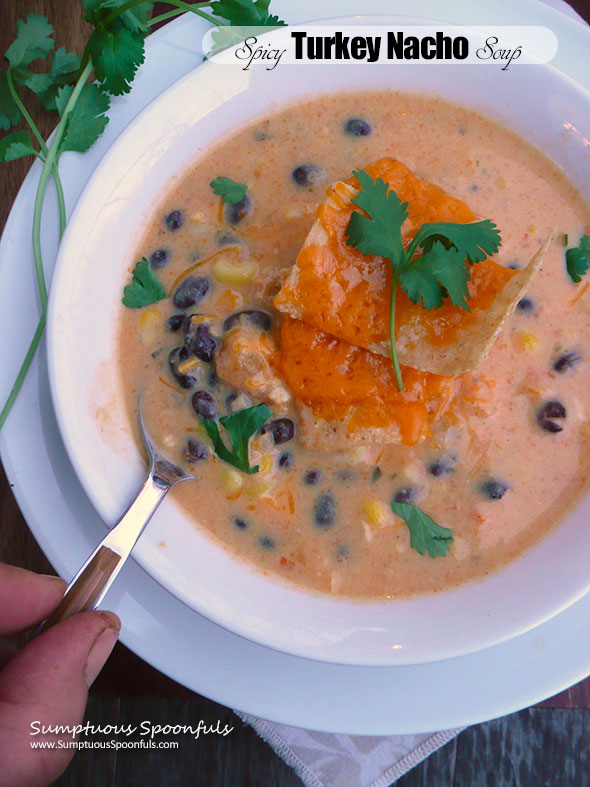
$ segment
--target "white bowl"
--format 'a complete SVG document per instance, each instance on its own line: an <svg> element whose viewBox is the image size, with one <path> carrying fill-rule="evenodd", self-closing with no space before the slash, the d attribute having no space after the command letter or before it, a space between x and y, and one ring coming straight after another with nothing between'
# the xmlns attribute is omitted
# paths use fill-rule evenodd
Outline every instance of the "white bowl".
<svg viewBox="0 0 590 787"><path fill-rule="evenodd" d="M49 370L52 394L58 422L72 463L90 499L106 522L112 525L137 492L145 471L132 436L118 378L116 342L121 293L133 253L158 198L171 186L171 174L179 174L224 135L277 108L307 96L340 90L385 87L431 94L478 109L528 138L561 166L586 197L590 199L590 159L581 130L590 126L590 99L582 87L550 66L514 66L509 74L491 66L344 66L282 66L272 71L204 63L161 95L130 125L105 156L79 200L62 242L52 285L48 325ZM453 591L401 601L357 602L316 595L264 576L234 558L192 523L174 502L172 494L157 513L132 554L142 566L174 595L212 620L245 637L289 653L332 662L366 665L394 665L440 660L479 650L528 630L564 609L588 591L590 555L589 499L532 550L497 574ZM366 24L401 24L404 18L370 16ZM203 505L211 504L203 492Z"/></svg>

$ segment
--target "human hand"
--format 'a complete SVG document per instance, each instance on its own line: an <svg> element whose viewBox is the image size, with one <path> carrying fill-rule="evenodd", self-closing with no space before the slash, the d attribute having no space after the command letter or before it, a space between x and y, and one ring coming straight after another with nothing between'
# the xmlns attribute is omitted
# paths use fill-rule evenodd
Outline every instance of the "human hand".
<svg viewBox="0 0 590 787"><path fill-rule="evenodd" d="M76 725L82 722L88 696L88 689L98 675L116 642L120 628L120 620L112 612L81 612L59 623L31 641L19 653L0 638L0 787L42 787L51 783L63 772L73 755L75 749L32 749L30 743L35 740L57 740L54 736L31 736L31 723L36 721L43 725ZM0 636L20 632L45 619L62 598L67 583L56 577L44 576L0 563Z"/></svg>

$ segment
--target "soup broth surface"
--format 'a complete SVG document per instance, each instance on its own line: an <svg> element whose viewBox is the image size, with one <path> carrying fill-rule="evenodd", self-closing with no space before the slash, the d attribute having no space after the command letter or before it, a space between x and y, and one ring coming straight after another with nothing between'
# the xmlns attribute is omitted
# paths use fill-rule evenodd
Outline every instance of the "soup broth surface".
<svg viewBox="0 0 590 787"><path fill-rule="evenodd" d="M171 459L190 468L197 478L174 491L175 499L203 529L238 558L306 588L341 596L393 598L443 590L487 575L523 553L551 529L587 490L590 466L590 368L587 339L590 334L590 283L573 284L565 268L564 233L572 246L590 226L590 211L570 182L543 154L507 129L473 111L430 97L389 92L362 92L318 97L276 112L222 140L175 180L147 223L130 269L144 255L171 297L188 274L206 280L210 289L196 308L179 309L169 297L143 309L122 308L119 359L130 421L136 423L138 389L143 389L147 424L153 437ZM169 354L183 344L181 316L197 312L220 345L226 318L242 310L264 310L273 317L269 335L279 342L281 318L272 301L307 236L328 185L385 156L396 158L418 175L465 202L477 216L493 220L501 230L502 245L494 260L505 266L524 267L554 229L558 231L546 254L542 268L480 367L469 374L464 397L434 423L430 435L416 445L368 445L341 452L308 451L297 436L275 444L271 432L255 436L250 443L251 464L260 468L257 474L243 474L217 457L191 401L197 390L211 395L221 416L258 403L217 380L214 357L182 367L197 383L185 389L170 371ZM414 503L453 534L453 544L445 556L433 558L411 548L409 526L390 509L392 500ZM223 203L209 184L220 176L248 186L248 202L242 209ZM559 402L567 415L554 419L555 431L543 428L537 415L546 402ZM289 406L272 416L298 421L294 410ZM330 513L328 526L317 515L323 505ZM227 272L226 260L241 263Z"/></svg>

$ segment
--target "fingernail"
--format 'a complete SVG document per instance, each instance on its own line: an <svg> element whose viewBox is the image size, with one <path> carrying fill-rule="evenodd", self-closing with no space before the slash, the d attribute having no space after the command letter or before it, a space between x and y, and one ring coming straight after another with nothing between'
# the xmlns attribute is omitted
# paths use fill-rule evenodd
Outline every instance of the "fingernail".
<svg viewBox="0 0 590 787"><path fill-rule="evenodd" d="M85 668L85 676L87 687L91 686L98 676L114 647L117 641L120 629L120 622L116 616L109 613L101 613L103 617L107 619L107 625L98 635L88 655Z"/></svg>

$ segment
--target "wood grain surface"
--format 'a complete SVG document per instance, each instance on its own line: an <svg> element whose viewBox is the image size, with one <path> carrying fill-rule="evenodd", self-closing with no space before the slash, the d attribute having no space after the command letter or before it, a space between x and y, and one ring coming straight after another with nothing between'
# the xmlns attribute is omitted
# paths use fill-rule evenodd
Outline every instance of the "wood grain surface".
<svg viewBox="0 0 590 787"><path fill-rule="evenodd" d="M280 785L284 787L301 784L295 774L228 710L183 688L146 664L123 646L119 644L93 689L86 717L94 723L118 723L122 720L149 718L156 723L180 723L202 719L209 724L221 719L232 724L236 730L226 738L216 736L196 745L183 744L177 752L126 751L122 754L100 750L80 752L58 784L63 785L186 785ZM471 728L397 783L400 787L462 785L590 785L586 764L590 761L590 678L533 709ZM1 0L0 51L4 52L12 41L17 20L31 11L47 15L55 28L57 45L81 53L90 30L82 19L78 0ZM0 466L0 560L41 572L52 572L52 568L37 545L20 512ZM0 166L0 231L4 225L17 192L31 162L23 159ZM55 115L31 110L43 134L47 137L55 122ZM587 0L578 0L572 4L586 19L590 17Z"/></svg>

